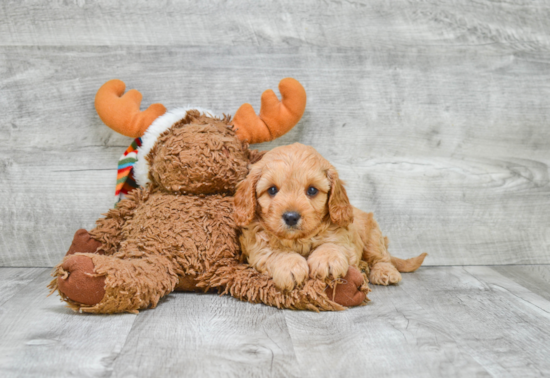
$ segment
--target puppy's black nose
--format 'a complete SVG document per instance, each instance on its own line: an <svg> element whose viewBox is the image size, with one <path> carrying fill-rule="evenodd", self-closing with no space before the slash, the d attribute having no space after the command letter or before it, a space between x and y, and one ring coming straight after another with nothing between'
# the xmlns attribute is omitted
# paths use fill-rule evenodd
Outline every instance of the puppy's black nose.
<svg viewBox="0 0 550 378"><path fill-rule="evenodd" d="M285 212L282 216L282 217L287 225L290 226L295 226L298 222L300 218L301 217L299 213L295 212Z"/></svg>

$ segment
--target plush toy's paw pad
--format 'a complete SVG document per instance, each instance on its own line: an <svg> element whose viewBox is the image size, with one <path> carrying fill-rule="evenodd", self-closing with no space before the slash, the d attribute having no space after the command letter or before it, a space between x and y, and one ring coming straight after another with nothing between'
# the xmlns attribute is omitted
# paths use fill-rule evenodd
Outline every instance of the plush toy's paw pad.
<svg viewBox="0 0 550 378"><path fill-rule="evenodd" d="M376 263L371 269L369 275L369 279L371 283L386 286L391 284L395 284L401 281L402 278L401 275L395 267L390 263Z"/></svg>
<svg viewBox="0 0 550 378"><path fill-rule="evenodd" d="M308 264L304 258L298 255L290 255L278 261L271 267L270 272L276 287L282 290L291 290L303 283L308 276L309 272Z"/></svg>
<svg viewBox="0 0 550 378"><path fill-rule="evenodd" d="M346 275L341 279L341 283L336 284L335 287L327 287L326 292L329 298L333 300L337 303L343 306L348 307L358 306L364 302L366 298L366 292L361 289L365 282L362 274L356 267L350 266Z"/></svg>
<svg viewBox="0 0 550 378"><path fill-rule="evenodd" d="M97 249L101 246L101 243L92 238L89 234L87 230L83 229L78 229L74 236L73 241L66 255L67 256L77 253L96 253ZM98 254L104 254L101 250Z"/></svg>
<svg viewBox="0 0 550 378"><path fill-rule="evenodd" d="M76 255L65 259L61 267L63 275L57 277L57 283L59 291L73 301L86 305L95 305L101 301L105 294L105 276L96 276L94 272L94 265L91 257L80 255Z"/></svg>
<svg viewBox="0 0 550 378"><path fill-rule="evenodd" d="M175 291L188 292L203 292L206 290L203 288L198 286L199 282L197 279L197 276L189 275L182 276L178 276L179 280L174 289ZM214 292L214 289L209 290Z"/></svg>
<svg viewBox="0 0 550 378"><path fill-rule="evenodd" d="M327 278L330 276L334 278L339 278L344 276L348 273L349 264L345 255L341 253L335 252L330 249L316 250L308 259L308 263L310 272L310 277L317 278L322 280Z"/></svg>

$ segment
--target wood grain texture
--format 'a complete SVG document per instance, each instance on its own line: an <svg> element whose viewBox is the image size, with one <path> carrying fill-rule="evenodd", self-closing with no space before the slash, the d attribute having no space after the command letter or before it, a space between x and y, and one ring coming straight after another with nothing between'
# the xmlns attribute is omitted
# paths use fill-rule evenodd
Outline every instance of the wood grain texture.
<svg viewBox="0 0 550 378"><path fill-rule="evenodd" d="M46 286L51 278L48 269L38 275L15 295L2 305L0 312L0 375L4 377L62 377L69 376L92 377L108 376L112 370L114 360L119 353L137 315L130 314L105 316L92 316L84 314L77 314L64 307L57 296L47 297L48 291Z"/></svg>
<svg viewBox="0 0 550 378"><path fill-rule="evenodd" d="M212 294L173 293L159 305L157 309L140 313L126 343L114 365L113 377L190 376L207 377L297 377L301 375L282 311L262 305L244 303L226 296L222 297Z"/></svg>
<svg viewBox="0 0 550 378"><path fill-rule="evenodd" d="M550 315L550 302L544 297L517 282L510 279L508 277L501 274L496 270L489 267L481 266L464 266L465 271L489 285L497 291L505 291L512 294L520 299L542 311L542 312ZM531 282L531 285L537 282L537 276L532 280L528 277L526 277L525 282ZM524 267L520 266L518 270L511 269L516 275L520 274Z"/></svg>
<svg viewBox="0 0 550 378"><path fill-rule="evenodd" d="M372 302L366 306L341 313L318 314L285 312L296 355L301 365L309 366L308 376L343 376L364 375L386 377L434 376L465 377L479 376L506 377L541 376L550 373L550 365L548 361L550 329L550 302L490 269L483 267L420 268L417 273L405 275L402 283L397 287L373 287Z"/></svg>
<svg viewBox="0 0 550 378"><path fill-rule="evenodd" d="M36 278L38 274L51 270L46 268L0 268L0 306L7 301Z"/></svg>
<svg viewBox="0 0 550 378"><path fill-rule="evenodd" d="M220 0L205 2L195 0L132 2L102 0L98 1L88 0L46 2L41 0L28 0L24 2L12 0L1 2L0 17L4 22L0 26L0 45L167 45L212 45L223 46L256 45L262 46L271 45L299 46L308 45L363 48L398 46L406 48L422 45L446 44L450 45L481 44L490 49L495 44L507 44L516 49L529 50L548 48L548 19L550 15L548 3L543 0L523 1L516 0L507 2L438 0L421 1L393 0L325 1L321 4L314 0L265 2Z"/></svg>
<svg viewBox="0 0 550 378"><path fill-rule="evenodd" d="M532 266L493 266L492 269L509 279L514 281L532 292L550 301L550 265Z"/></svg>
<svg viewBox="0 0 550 378"><path fill-rule="evenodd" d="M0 376L5 377L33 376L140 377L186 376L207 377L231 376L246 377L329 377L354 376L399 377L530 377L550 375L550 362L547 357L550 352L550 300L527 288L536 286L539 279L524 275L522 285L508 277L523 274L529 266L509 266L503 275L490 266L463 267L425 267L412 274L405 274L401 285L388 287L372 286L371 302L366 306L341 312L317 313L282 310L240 302L231 297L206 294L174 293L159 303L158 307L135 315L115 315L105 316L73 313L54 297L46 297L49 274L45 269L17 268L0 268L0 295L5 293L5 283L11 276L14 281L27 280L27 284L0 306Z"/></svg>
<svg viewBox="0 0 550 378"><path fill-rule="evenodd" d="M261 91L275 87L281 78L292 75L303 83L309 96L305 116L297 127L279 140L257 147L264 149L295 142L313 145L337 166L347 183L353 204L373 212L391 241L391 252L404 258L428 251L427 265L550 263L550 183L548 166L550 162L550 105L550 48L549 8L545 2L391 2L382 0L365 2L326 2L322 7L310 2L147 2L130 6L120 2L2 2L0 11L0 59L0 107L3 111L0 139L0 266L53 266L63 256L76 229L93 227L94 221L112 205L117 159L131 141L103 126L92 108L94 93L104 81L117 76L144 93L144 105L159 101L171 108L193 104L231 115L243 102L251 102L258 110Z"/></svg>

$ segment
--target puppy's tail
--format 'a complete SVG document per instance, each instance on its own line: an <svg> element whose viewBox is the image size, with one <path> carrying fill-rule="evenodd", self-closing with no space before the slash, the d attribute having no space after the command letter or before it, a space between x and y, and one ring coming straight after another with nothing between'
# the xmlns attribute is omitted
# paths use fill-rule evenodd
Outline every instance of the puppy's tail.
<svg viewBox="0 0 550 378"><path fill-rule="evenodd" d="M413 272L419 268L422 264L424 260L428 253L423 253L419 255L419 256L407 259L406 260L391 256L391 262L396 268L400 272Z"/></svg>

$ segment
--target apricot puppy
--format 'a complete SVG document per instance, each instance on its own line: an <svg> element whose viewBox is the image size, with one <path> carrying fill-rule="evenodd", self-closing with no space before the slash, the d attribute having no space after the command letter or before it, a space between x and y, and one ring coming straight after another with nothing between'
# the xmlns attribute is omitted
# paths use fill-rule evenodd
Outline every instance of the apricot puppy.
<svg viewBox="0 0 550 378"><path fill-rule="evenodd" d="M426 254L407 260L403 260L390 256L387 250L387 239L382 234L371 213L361 211L350 204L345 188L335 168L312 147L297 143L287 146L278 147L266 153L261 160L253 164L247 178L239 184L235 197L235 215L237 224L243 228L240 240L243 254L254 268L273 277L275 285L282 290L290 290L302 284L308 276L322 279L344 277L350 265L358 267L362 260L368 264L370 282L383 285L394 284L401 280L401 272L414 271L420 266Z"/></svg>

